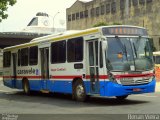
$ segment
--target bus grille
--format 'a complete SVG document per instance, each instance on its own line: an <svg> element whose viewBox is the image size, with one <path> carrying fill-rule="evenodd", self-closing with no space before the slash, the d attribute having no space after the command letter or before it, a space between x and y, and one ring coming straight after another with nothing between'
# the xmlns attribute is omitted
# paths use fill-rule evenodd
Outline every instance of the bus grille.
<svg viewBox="0 0 160 120"><path fill-rule="evenodd" d="M146 84L150 82L150 80L148 79L138 79L140 80L128 79L129 80L125 79L121 79L120 81L122 85L135 85Z"/></svg>

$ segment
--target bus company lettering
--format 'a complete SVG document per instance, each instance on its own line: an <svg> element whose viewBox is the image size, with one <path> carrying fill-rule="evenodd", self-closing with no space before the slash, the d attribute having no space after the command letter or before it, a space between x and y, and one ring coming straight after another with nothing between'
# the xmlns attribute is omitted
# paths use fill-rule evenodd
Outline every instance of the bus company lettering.
<svg viewBox="0 0 160 120"><path fill-rule="evenodd" d="M50 70L54 72L57 71L66 71L66 68L54 68L56 69L52 69Z"/></svg>
<svg viewBox="0 0 160 120"><path fill-rule="evenodd" d="M36 74L36 70L32 68L31 69L25 70L19 70L18 69L17 74Z"/></svg>

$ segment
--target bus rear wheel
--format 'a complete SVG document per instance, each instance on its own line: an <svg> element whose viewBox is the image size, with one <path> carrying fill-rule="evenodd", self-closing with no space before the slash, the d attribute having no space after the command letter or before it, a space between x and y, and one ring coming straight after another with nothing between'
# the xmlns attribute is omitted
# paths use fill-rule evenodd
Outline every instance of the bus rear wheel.
<svg viewBox="0 0 160 120"><path fill-rule="evenodd" d="M78 80L78 82L77 80L73 86L73 90L74 98L76 101L84 102L86 99L86 94L83 82L80 80Z"/></svg>
<svg viewBox="0 0 160 120"><path fill-rule="evenodd" d="M30 93L29 81L28 80L24 80L23 83L23 90L25 94L29 95Z"/></svg>
<svg viewBox="0 0 160 120"><path fill-rule="evenodd" d="M129 96L127 95L123 95L125 96L116 96L117 100L123 101L124 100Z"/></svg>

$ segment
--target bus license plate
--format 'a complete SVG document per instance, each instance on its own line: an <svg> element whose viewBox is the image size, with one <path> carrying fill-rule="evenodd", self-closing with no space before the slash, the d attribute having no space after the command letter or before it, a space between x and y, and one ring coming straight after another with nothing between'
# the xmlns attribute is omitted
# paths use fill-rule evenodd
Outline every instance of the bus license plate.
<svg viewBox="0 0 160 120"><path fill-rule="evenodd" d="M142 89L138 88L134 88L133 90L134 92L138 92L142 91Z"/></svg>

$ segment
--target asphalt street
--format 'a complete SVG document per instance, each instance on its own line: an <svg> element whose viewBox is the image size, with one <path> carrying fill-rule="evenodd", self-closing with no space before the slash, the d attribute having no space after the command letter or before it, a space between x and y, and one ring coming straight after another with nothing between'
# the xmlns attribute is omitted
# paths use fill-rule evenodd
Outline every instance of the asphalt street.
<svg viewBox="0 0 160 120"><path fill-rule="evenodd" d="M72 100L71 95L61 94L54 94L52 93L48 94L44 94L37 92L32 93L32 95L28 96L23 93L24 92L16 89L11 89L4 86L3 85L1 80L0 82L0 108L1 118L5 118L8 114L13 116L16 115L23 118L29 119L35 117L34 120L37 118L38 119L45 117L59 119L57 118L62 119L63 118L71 120L76 118L76 120L77 120L84 117L85 118L89 118L88 120L103 118L109 117L113 118L114 117L116 118L120 116L124 119L124 118L128 119L128 115L133 114L160 114L160 92L149 94L133 95L129 96L127 100L121 102L116 100L115 98L107 98L93 97L89 98L86 102L77 102ZM122 114L120 115L117 114ZM88 116L93 116L91 117Z"/></svg>

